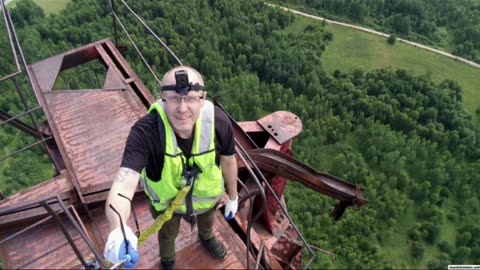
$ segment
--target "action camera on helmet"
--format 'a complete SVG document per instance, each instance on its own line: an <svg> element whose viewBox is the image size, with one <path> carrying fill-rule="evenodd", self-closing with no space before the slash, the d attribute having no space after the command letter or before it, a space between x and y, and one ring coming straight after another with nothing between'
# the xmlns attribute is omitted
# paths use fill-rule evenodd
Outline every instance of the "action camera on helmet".
<svg viewBox="0 0 480 270"><path fill-rule="evenodd" d="M204 89L203 84L203 79L198 71L194 70L193 68L185 66L181 66L173 69L167 73L164 77L162 81L162 91L174 90L174 91L182 96L187 95L189 91L201 91Z"/></svg>
<svg viewBox="0 0 480 270"><path fill-rule="evenodd" d="M175 76L176 82L177 87L184 88L189 87L190 85L187 71L185 70L180 70L175 72Z"/></svg>

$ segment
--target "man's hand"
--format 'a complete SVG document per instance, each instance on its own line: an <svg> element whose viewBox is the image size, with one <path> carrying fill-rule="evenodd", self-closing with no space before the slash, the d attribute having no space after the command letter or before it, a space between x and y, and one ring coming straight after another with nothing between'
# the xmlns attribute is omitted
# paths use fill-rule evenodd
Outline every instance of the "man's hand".
<svg viewBox="0 0 480 270"><path fill-rule="evenodd" d="M132 269L136 268L140 258L138 251L133 246L130 241L127 240L127 243L123 241L121 246L120 248L120 252L118 258L124 259L126 258L127 259L124 265L126 269ZM128 244L128 253L127 250L126 245L127 244Z"/></svg>
<svg viewBox="0 0 480 270"><path fill-rule="evenodd" d="M125 268L131 269L135 268L139 261L139 254L137 250L138 240L135 235L129 227L125 227L126 242L120 227L118 227L109 234L107 242L105 248L104 255L111 264L117 264L118 262L126 259Z"/></svg>
<svg viewBox="0 0 480 270"><path fill-rule="evenodd" d="M226 219L229 220L233 218L237 212L238 206L237 182L238 172L237 165L235 155L227 156L219 155L220 162L223 176L227 187L228 199L225 208L225 212L224 214Z"/></svg>
<svg viewBox="0 0 480 270"><path fill-rule="evenodd" d="M230 198L228 198L225 208L225 210L224 215L227 220L232 220L235 215L237 211L238 207L238 195L237 198L234 200L230 200Z"/></svg>

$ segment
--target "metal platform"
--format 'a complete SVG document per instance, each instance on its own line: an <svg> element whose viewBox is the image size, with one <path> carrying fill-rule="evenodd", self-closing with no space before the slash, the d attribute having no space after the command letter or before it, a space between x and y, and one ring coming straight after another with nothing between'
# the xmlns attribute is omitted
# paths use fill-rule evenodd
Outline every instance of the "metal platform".
<svg viewBox="0 0 480 270"><path fill-rule="evenodd" d="M115 46L108 40L102 40L30 65L35 94L47 120L47 124L42 127L42 133L52 137L48 144L47 150L60 174L54 178L19 194L0 201L0 254L5 268L16 268L59 269L88 267L89 261L103 265L102 253L109 230L104 213L104 204L112 182L120 164L126 139L132 125L147 112L148 107L156 101L127 63ZM229 254L225 261L217 261L201 246L195 230L182 221L181 230L177 242L177 253L176 268L226 269L253 268L294 269L302 267L302 251L305 247L312 255L307 267L316 256L289 216L283 195L287 180L297 181L318 192L338 200L338 204L331 214L338 219L348 206L361 207L366 203L362 188L327 174L318 173L310 167L294 159L291 147L294 139L302 130L302 122L293 113L283 111L272 113L257 121L238 123L232 118L238 160L240 201L238 213L232 221L226 222L221 209L217 209L214 233L225 244ZM63 71L95 60L101 62L107 71L102 89L75 90L55 89L56 80ZM156 237L152 237L139 251L141 258L138 268L160 268L159 249ZM134 198L133 204L141 232L153 222L145 193L139 188ZM135 231L136 225L131 217L127 224ZM12 121L11 125L20 126L17 122Z"/></svg>

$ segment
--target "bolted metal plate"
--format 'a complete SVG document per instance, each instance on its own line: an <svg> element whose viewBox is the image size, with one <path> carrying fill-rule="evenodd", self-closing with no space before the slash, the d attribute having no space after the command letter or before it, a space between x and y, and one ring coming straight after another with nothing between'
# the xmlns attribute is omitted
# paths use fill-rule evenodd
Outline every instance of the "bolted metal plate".
<svg viewBox="0 0 480 270"><path fill-rule="evenodd" d="M285 111L277 111L262 118L257 121L279 144L283 144L294 138L300 134L303 128L303 125L301 121L295 114Z"/></svg>

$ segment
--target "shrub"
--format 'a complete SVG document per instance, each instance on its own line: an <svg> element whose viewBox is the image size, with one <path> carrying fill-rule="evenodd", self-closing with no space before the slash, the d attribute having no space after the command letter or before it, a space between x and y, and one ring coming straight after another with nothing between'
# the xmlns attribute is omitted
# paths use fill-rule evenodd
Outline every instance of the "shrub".
<svg viewBox="0 0 480 270"><path fill-rule="evenodd" d="M396 41L397 38L395 34L392 34L392 36L391 34L387 40L387 43L391 45L394 45Z"/></svg>

